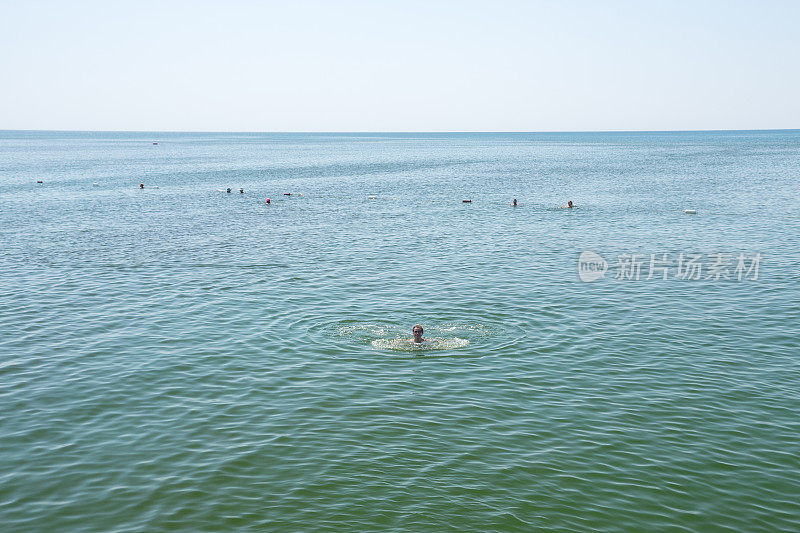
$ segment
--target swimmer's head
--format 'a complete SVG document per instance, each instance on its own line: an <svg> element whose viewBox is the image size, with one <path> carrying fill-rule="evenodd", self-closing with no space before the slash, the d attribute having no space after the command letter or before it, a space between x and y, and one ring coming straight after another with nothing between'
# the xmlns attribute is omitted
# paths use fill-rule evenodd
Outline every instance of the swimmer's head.
<svg viewBox="0 0 800 533"><path fill-rule="evenodd" d="M573 207L573 202L570 200L569 200L567 205L570 207Z"/></svg>
<svg viewBox="0 0 800 533"><path fill-rule="evenodd" d="M422 334L423 336L423 327L419 324L418 324L413 327L412 331L414 338L414 342L415 342L419 343L423 341Z"/></svg>

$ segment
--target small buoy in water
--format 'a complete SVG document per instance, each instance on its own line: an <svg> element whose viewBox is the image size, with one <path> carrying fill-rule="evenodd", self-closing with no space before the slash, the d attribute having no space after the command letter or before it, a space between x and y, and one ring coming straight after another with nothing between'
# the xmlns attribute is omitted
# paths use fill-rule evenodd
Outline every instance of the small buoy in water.
<svg viewBox="0 0 800 533"><path fill-rule="evenodd" d="M151 144L155 145L158 145L158 142L154 142Z"/></svg>
<svg viewBox="0 0 800 533"><path fill-rule="evenodd" d="M693 209L685 209L684 212L686 214L697 214L697 211Z"/></svg>
<svg viewBox="0 0 800 533"><path fill-rule="evenodd" d="M284 193L284 196L291 196L291 193Z"/></svg>
<svg viewBox="0 0 800 533"><path fill-rule="evenodd" d="M266 200L266 204L270 204L271 203L270 198L267 198Z"/></svg>
<svg viewBox="0 0 800 533"><path fill-rule="evenodd" d="M462 203L469 203L473 202L469 199L466 199L462 200Z"/></svg>
<svg viewBox="0 0 800 533"><path fill-rule="evenodd" d="M43 182L43 180L37 180L37 184L42 184Z"/></svg>
<svg viewBox="0 0 800 533"><path fill-rule="evenodd" d="M373 200L377 198L376 196L368 196L368 199Z"/></svg>
<svg viewBox="0 0 800 533"><path fill-rule="evenodd" d="M93 185L92 186L96 187L99 186L99 183L95 182L91 184Z"/></svg>

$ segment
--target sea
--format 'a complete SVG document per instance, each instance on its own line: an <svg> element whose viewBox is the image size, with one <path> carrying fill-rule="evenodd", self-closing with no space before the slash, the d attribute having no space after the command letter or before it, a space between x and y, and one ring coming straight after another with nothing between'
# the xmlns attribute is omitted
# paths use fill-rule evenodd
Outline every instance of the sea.
<svg viewBox="0 0 800 533"><path fill-rule="evenodd" d="M552 133L330 133L0 132L0 522L3 531L137 532L182 531L799 531L800 514L800 130L775 131ZM413 325L423 325L426 343L410 342Z"/></svg>

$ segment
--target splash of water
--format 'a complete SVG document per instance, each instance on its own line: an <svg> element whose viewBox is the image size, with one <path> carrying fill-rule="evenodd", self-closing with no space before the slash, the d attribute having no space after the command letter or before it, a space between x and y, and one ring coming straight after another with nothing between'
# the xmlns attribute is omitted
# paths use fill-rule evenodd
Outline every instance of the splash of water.
<svg viewBox="0 0 800 533"><path fill-rule="evenodd" d="M411 342L409 329L398 324L374 322L346 322L340 321L331 323L320 329L329 339L350 345L355 344L369 345L378 350L413 354L421 352L430 356L443 356L445 351L464 348L474 343L483 341L497 333L494 328L482 324L456 323L431 324L426 327L425 334L430 340L422 343Z"/></svg>
<svg viewBox="0 0 800 533"><path fill-rule="evenodd" d="M467 347L469 344L469 340L456 337L426 341L421 343L416 343L410 340L398 338L392 339L376 339L371 342L371 346L380 349L408 352L413 352L435 350L446 350Z"/></svg>

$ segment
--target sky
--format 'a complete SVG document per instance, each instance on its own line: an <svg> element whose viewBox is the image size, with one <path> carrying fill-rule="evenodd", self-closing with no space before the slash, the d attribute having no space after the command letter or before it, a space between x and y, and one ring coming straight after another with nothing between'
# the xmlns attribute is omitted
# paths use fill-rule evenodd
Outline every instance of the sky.
<svg viewBox="0 0 800 533"><path fill-rule="evenodd" d="M792 1L522 1L236 1L36 1L0 0L0 129L182 131L570 131L800 128L800 2Z"/></svg>

